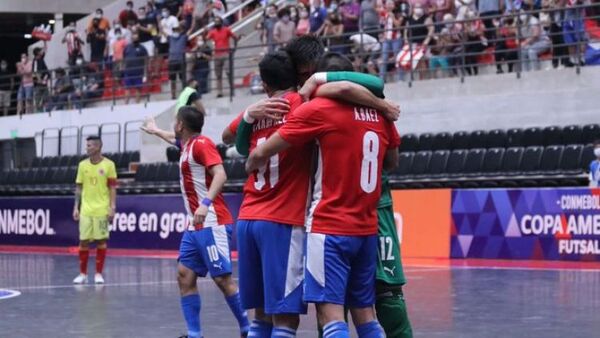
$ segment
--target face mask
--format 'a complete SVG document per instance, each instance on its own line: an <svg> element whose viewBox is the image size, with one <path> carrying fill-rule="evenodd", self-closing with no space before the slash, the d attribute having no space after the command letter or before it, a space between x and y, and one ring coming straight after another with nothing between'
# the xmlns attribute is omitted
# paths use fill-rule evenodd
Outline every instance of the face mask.
<svg viewBox="0 0 600 338"><path fill-rule="evenodd" d="M283 16L282 19L282 21L286 23L290 21L290 17L286 15L287 16Z"/></svg>
<svg viewBox="0 0 600 338"><path fill-rule="evenodd" d="M121 27L121 25L119 24L115 24L114 28L116 29L120 29Z"/></svg>
<svg viewBox="0 0 600 338"><path fill-rule="evenodd" d="M527 20L527 15L525 14L521 14L520 17L521 22L526 22Z"/></svg>
<svg viewBox="0 0 600 338"><path fill-rule="evenodd" d="M451 23L446 23L445 26L447 29L451 29L453 26L453 24Z"/></svg>
<svg viewBox="0 0 600 338"><path fill-rule="evenodd" d="M119 39L123 36L119 33L118 33L115 35L117 39Z"/></svg>
<svg viewBox="0 0 600 338"><path fill-rule="evenodd" d="M83 64L83 60L79 59L77 59L76 62L77 65L82 65Z"/></svg>
<svg viewBox="0 0 600 338"><path fill-rule="evenodd" d="M173 32L172 36L175 38L179 38L180 37L180 33L178 32Z"/></svg>
<svg viewBox="0 0 600 338"><path fill-rule="evenodd" d="M600 158L600 148L595 148L594 151L594 155L598 158Z"/></svg>
<svg viewBox="0 0 600 338"><path fill-rule="evenodd" d="M414 11L414 15L417 17L422 17L424 14L424 10L421 8L416 8Z"/></svg>
<svg viewBox="0 0 600 338"><path fill-rule="evenodd" d="M220 21L219 23L215 23L214 26L217 28L221 28L222 27L222 23Z"/></svg>
<svg viewBox="0 0 600 338"><path fill-rule="evenodd" d="M162 16L163 18L167 18L169 15L169 13L167 12L162 12Z"/></svg>
<svg viewBox="0 0 600 338"><path fill-rule="evenodd" d="M102 18L102 14L98 13L96 13L95 16L95 18L99 19Z"/></svg>
<svg viewBox="0 0 600 338"><path fill-rule="evenodd" d="M303 18L307 18L308 16L308 12L304 11L301 11L300 13L300 17Z"/></svg>
<svg viewBox="0 0 600 338"><path fill-rule="evenodd" d="M146 14L144 13L138 13L138 18L140 19L144 19L146 16Z"/></svg>

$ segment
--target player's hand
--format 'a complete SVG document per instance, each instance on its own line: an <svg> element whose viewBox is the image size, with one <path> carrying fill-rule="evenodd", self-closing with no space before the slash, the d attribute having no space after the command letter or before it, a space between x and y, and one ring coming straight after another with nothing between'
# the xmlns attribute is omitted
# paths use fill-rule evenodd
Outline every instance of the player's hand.
<svg viewBox="0 0 600 338"><path fill-rule="evenodd" d="M302 87L298 92L304 102L309 101L318 86L318 84L314 75L313 75L306 81Z"/></svg>
<svg viewBox="0 0 600 338"><path fill-rule="evenodd" d="M204 221L208 213L208 209L205 205L201 204L196 210L194 214L194 224L202 224Z"/></svg>
<svg viewBox="0 0 600 338"><path fill-rule="evenodd" d="M289 103L286 99L280 98L268 98L260 101L250 106L247 110L249 116L257 120L260 120L268 118L276 120L281 120L283 115L288 113L290 109Z"/></svg>
<svg viewBox="0 0 600 338"><path fill-rule="evenodd" d="M159 129L157 126L155 121L153 117L146 117L144 124L139 128L143 131L151 135L155 135Z"/></svg>
<svg viewBox="0 0 600 338"><path fill-rule="evenodd" d="M109 224L112 223L113 220L115 216L115 209L111 207L109 207L108 216L108 222Z"/></svg>
<svg viewBox="0 0 600 338"><path fill-rule="evenodd" d="M260 168L261 167L266 165L267 159L268 158L262 158L258 156L256 151L252 151L245 164L245 167L246 171L249 175Z"/></svg>
<svg viewBox="0 0 600 338"><path fill-rule="evenodd" d="M390 121L396 121L399 119L401 111L399 105L394 102L387 100L382 100L383 108L381 111L386 119Z"/></svg>
<svg viewBox="0 0 600 338"><path fill-rule="evenodd" d="M80 217L79 211L78 209L74 209L73 212L73 220L75 221L79 221Z"/></svg>

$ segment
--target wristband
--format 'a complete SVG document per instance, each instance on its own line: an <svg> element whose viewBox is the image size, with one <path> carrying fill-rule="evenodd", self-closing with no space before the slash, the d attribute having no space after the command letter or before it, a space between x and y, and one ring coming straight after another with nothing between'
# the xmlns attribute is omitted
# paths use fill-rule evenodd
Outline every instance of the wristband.
<svg viewBox="0 0 600 338"><path fill-rule="evenodd" d="M314 78L318 85L319 84L323 84L328 82L327 79L327 73L325 72L318 72L314 74Z"/></svg>
<svg viewBox="0 0 600 338"><path fill-rule="evenodd" d="M248 110L246 110L243 115L243 120L249 124L253 124L255 121L255 119L250 116L248 112Z"/></svg>
<svg viewBox="0 0 600 338"><path fill-rule="evenodd" d="M207 207L210 207L211 203L212 205L212 200L208 198L204 198L201 202L201 204Z"/></svg>

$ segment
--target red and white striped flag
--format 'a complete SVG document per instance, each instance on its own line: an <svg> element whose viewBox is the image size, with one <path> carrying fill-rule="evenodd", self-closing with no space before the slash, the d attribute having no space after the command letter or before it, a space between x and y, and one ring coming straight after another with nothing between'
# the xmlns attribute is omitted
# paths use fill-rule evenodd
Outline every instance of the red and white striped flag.
<svg viewBox="0 0 600 338"><path fill-rule="evenodd" d="M397 57L396 62L396 67L401 68L405 70L416 69L419 62L424 56L426 52L426 46L422 45L413 44L411 49L407 43L400 52ZM411 53L412 55L412 66L411 63Z"/></svg>

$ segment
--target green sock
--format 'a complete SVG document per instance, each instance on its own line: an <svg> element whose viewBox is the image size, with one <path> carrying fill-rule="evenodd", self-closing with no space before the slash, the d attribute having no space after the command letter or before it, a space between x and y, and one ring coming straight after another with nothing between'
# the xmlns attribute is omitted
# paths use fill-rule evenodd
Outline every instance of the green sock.
<svg viewBox="0 0 600 338"><path fill-rule="evenodd" d="M379 296L377 299L375 304L377 317L380 324L384 329L387 338L413 338L412 328L408 316L406 305L403 296L397 292L389 296Z"/></svg>

